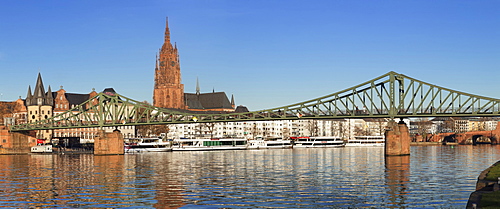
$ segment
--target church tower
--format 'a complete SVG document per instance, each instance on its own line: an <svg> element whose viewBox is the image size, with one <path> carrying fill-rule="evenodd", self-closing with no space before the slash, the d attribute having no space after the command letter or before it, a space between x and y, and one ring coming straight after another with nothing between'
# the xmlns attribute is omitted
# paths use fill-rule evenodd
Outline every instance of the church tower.
<svg viewBox="0 0 500 209"><path fill-rule="evenodd" d="M170 39L170 33L168 25L168 20L167 18L165 32L164 43L159 52L156 59L155 78L155 82L153 96L153 105L157 107L180 109L186 109L184 98L184 86L181 82L180 63L177 46L172 46Z"/></svg>

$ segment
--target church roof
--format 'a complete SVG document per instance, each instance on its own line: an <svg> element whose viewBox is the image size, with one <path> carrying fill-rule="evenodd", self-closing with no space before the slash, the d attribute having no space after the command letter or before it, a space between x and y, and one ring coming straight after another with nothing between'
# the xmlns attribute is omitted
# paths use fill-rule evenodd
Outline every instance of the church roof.
<svg viewBox="0 0 500 209"><path fill-rule="evenodd" d="M225 93L226 92L215 92L213 93L203 93L199 94L185 93L186 105L187 105L189 109L209 109L224 108L228 108L232 109L233 108L230 102Z"/></svg>

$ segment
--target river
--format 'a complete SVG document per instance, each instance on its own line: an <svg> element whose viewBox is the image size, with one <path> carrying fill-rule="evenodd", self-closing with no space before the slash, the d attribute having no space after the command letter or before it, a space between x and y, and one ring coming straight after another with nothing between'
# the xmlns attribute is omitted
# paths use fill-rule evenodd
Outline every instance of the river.
<svg viewBox="0 0 500 209"><path fill-rule="evenodd" d="M477 178L481 171L500 160L500 146L412 146L410 156L384 157L383 148L362 147L294 149L151 153L146 153L106 156L96 156L88 154L70 155L0 155L0 206L16 208L226 208L403 208L465 208L470 193L474 191Z"/></svg>

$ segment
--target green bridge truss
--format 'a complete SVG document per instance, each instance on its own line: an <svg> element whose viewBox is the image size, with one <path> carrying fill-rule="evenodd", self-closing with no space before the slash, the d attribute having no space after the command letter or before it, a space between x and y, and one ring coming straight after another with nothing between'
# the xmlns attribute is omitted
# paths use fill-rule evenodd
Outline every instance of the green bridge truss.
<svg viewBox="0 0 500 209"><path fill-rule="evenodd" d="M177 110L160 108L136 101L119 94L101 93L81 104L65 112L56 115L51 118L33 123L10 126L11 131L38 130L115 126L193 123L225 122L271 120L320 119L357 118L396 118L419 117L441 117L446 116L461 117L484 116L499 116L500 100L466 93L445 88L411 78L406 75L390 72L384 75L356 86L322 97L290 105L276 108L250 112L238 113L212 112L195 112L183 110Z"/></svg>

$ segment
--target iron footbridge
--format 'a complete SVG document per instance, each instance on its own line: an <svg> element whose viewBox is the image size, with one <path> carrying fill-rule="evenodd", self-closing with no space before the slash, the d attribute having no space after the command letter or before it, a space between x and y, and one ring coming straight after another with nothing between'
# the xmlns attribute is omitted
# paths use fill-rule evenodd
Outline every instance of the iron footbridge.
<svg viewBox="0 0 500 209"><path fill-rule="evenodd" d="M394 72L390 72L384 75L350 88L332 94L302 102L285 106L257 111L237 113L233 112L198 112L183 110L159 108L146 103L137 101L116 93L102 92L70 110L57 114L50 118L31 123L10 126L11 131L41 130L123 126L192 123L233 122L242 121L281 120L314 119L369 118L397 118L420 117L448 117L499 116L500 99L496 99L462 92L434 85Z"/></svg>

